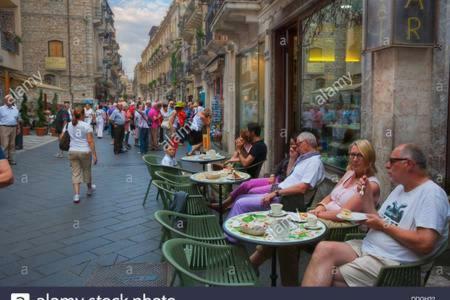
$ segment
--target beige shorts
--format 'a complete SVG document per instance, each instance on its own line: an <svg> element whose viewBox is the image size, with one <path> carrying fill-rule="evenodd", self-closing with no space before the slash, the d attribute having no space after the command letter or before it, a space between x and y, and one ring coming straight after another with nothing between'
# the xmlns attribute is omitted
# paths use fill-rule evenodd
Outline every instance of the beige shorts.
<svg viewBox="0 0 450 300"><path fill-rule="evenodd" d="M378 275L380 272L382 267L387 266L393 266L398 265L401 263L381 258L370 255L363 253L361 249L362 245L362 240L351 240L346 242L351 246L356 253L358 257L353 261L339 267L339 270L343 277L346 283L351 287L355 287L374 286L376 283Z"/></svg>
<svg viewBox="0 0 450 300"><path fill-rule="evenodd" d="M69 158L72 170L72 181L75 185L83 182L86 183L92 183L91 166L92 161L91 153L70 151L69 154Z"/></svg>

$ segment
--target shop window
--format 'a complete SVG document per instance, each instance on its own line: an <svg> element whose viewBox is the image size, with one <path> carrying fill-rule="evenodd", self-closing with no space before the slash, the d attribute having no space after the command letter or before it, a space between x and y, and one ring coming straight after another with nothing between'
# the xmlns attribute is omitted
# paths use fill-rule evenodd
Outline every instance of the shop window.
<svg viewBox="0 0 450 300"><path fill-rule="evenodd" d="M264 116L264 55L264 44L259 44L258 46L242 54L238 58L238 72L239 78L238 85L239 117L238 119L240 128L245 128L248 123L257 123L263 126Z"/></svg>
<svg viewBox="0 0 450 300"><path fill-rule="evenodd" d="M63 42L61 41L54 40L48 42L48 53L49 57L63 57Z"/></svg>
<svg viewBox="0 0 450 300"><path fill-rule="evenodd" d="M301 64L303 73L300 80L300 88L301 126L298 130L310 130L318 137L324 163L343 170L347 166L348 147L352 142L360 137L360 114L361 82L362 8L359 0L348 0L348 5L342 5L330 4L303 21L303 34L301 56Z"/></svg>

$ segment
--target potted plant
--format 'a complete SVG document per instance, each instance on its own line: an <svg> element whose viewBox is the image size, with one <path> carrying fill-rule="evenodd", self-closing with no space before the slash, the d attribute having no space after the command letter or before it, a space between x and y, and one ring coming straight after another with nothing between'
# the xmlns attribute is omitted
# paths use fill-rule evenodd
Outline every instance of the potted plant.
<svg viewBox="0 0 450 300"><path fill-rule="evenodd" d="M47 131L47 122L44 111L43 92L41 89L40 92L37 104L38 102L37 115L38 120L37 120L35 129L37 137L38 136L42 136L46 135Z"/></svg>
<svg viewBox="0 0 450 300"><path fill-rule="evenodd" d="M55 125L57 110L58 112L58 95L55 93L52 101L51 110L52 119L53 121L50 127L51 135L54 136L58 136Z"/></svg>
<svg viewBox="0 0 450 300"><path fill-rule="evenodd" d="M20 114L22 122L22 133L25 137L25 135L30 135L30 119L28 115L28 106L27 102L28 102L27 96L25 93L23 96L22 104L21 102Z"/></svg>

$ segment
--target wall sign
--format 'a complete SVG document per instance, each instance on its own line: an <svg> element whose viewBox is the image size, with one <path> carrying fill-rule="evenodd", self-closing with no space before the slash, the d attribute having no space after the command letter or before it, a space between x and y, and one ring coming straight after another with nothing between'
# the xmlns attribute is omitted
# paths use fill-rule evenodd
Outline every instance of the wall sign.
<svg viewBox="0 0 450 300"><path fill-rule="evenodd" d="M435 26L436 0L367 0L366 11L366 50L373 50L395 46L432 46L435 41Z"/></svg>

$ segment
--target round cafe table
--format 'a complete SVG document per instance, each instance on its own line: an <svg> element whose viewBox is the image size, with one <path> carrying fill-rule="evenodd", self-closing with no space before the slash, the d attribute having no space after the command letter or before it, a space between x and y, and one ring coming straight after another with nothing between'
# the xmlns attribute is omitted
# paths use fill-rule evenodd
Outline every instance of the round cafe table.
<svg viewBox="0 0 450 300"><path fill-rule="evenodd" d="M198 163L202 165L204 172L206 169L206 165L209 163L221 161L226 159L226 157L217 153L216 157L214 158L206 154L202 154L189 156L185 156L180 159L183 161L194 163Z"/></svg>
<svg viewBox="0 0 450 300"><path fill-rule="evenodd" d="M250 175L244 172L236 171L240 178L238 179L233 179L228 170L222 170L220 171L202 172L191 175L190 179L195 182L203 185L212 184L219 186L219 221L221 226L223 223L223 217L222 206L223 202L222 195L222 185L228 185L239 184L248 180L252 178ZM210 179L206 178L206 174L215 174L219 175L219 179Z"/></svg>
<svg viewBox="0 0 450 300"><path fill-rule="evenodd" d="M284 217L272 217L269 215L270 211L262 211L258 212L252 212L239 215L229 219L223 224L223 228L227 235L238 240L254 244L269 246L273 248L272 258L271 275L270 274L272 288L276 286L278 276L277 271L277 248L285 246L304 246L314 244L325 238L328 231L327 226L319 220L317 221L318 229L310 230L305 227L306 223L300 223L296 212L288 212ZM265 222L269 227L271 222L278 219L289 226L289 237L283 239L279 239L275 236L270 235L267 231L263 236L254 236L240 231L241 225L255 221Z"/></svg>

